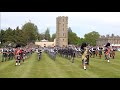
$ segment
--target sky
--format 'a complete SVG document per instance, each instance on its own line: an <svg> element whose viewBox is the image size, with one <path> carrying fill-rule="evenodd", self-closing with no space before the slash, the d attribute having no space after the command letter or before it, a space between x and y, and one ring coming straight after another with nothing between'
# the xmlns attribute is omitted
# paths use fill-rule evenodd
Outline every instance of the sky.
<svg viewBox="0 0 120 90"><path fill-rule="evenodd" d="M111 34L110 35L113 33L115 35L120 35L120 12L0 12L0 29L5 29L9 27L12 27L10 28L15 29L18 25L20 28L27 22L29 22L29 20L36 25L37 25L39 32L40 33L44 33L47 28L47 26L50 30L50 34L52 34L56 32L56 17L61 16L68 16L68 27L71 27L72 31L76 33L80 38L83 38L85 34L89 33L90 32L95 31L99 33L101 35Z"/></svg>

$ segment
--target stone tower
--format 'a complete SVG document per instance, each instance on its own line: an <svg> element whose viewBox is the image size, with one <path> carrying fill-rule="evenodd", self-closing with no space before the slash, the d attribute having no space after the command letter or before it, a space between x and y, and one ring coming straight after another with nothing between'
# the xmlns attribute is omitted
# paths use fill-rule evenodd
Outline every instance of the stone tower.
<svg viewBox="0 0 120 90"><path fill-rule="evenodd" d="M56 18L56 46L61 46L59 47L68 46L68 17L62 16L60 16Z"/></svg>

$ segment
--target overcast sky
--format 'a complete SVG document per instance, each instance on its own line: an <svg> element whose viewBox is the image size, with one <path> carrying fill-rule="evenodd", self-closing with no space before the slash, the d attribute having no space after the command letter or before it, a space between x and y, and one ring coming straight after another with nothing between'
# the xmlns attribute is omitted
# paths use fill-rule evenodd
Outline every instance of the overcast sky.
<svg viewBox="0 0 120 90"><path fill-rule="evenodd" d="M114 33L116 35L120 35L120 12L1 12L0 19L0 27L1 29L5 29L9 27L12 27L10 28L14 29L18 26L20 27L30 20L31 20L31 22L35 24L38 28L40 33L43 33L46 29L48 26L50 29L50 33L52 34L56 32L56 17L61 16L68 16L68 27L71 27L72 31L76 33L79 37L84 37L84 34L88 33L92 31L96 31L100 33L102 35L110 34Z"/></svg>

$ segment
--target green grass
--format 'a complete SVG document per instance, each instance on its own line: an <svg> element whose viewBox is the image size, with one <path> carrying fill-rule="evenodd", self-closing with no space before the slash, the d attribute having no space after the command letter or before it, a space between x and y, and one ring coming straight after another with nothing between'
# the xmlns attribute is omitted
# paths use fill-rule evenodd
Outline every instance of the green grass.
<svg viewBox="0 0 120 90"><path fill-rule="evenodd" d="M0 78L120 78L120 52L116 52L116 55L114 61L112 58L109 63L103 59L105 58L103 56L102 59L97 58L99 57L91 58L90 59L90 64L87 68L87 70L83 70L81 63L81 58L75 58L75 62L73 64L71 61L61 57L57 56L56 61L54 61L48 57L48 55L44 53L42 54L42 58L39 62L37 59L37 54L35 53L28 59L24 62L21 63L21 66L15 66L15 60L8 61L4 62L0 62Z"/></svg>

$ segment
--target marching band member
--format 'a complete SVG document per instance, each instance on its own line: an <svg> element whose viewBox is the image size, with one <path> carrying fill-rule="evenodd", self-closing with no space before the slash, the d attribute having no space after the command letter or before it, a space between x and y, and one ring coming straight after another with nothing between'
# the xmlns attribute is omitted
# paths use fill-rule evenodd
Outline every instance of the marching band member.
<svg viewBox="0 0 120 90"><path fill-rule="evenodd" d="M88 58L88 53L89 51L87 47L87 43L82 43L81 49L82 51L82 64L85 71L86 69L86 65L90 63L87 61L89 61Z"/></svg>
<svg viewBox="0 0 120 90"><path fill-rule="evenodd" d="M20 57L21 50L20 49L20 45L16 45L15 55L16 65L20 65L21 55Z"/></svg>
<svg viewBox="0 0 120 90"><path fill-rule="evenodd" d="M110 52L111 50L110 43L107 43L105 47L106 47L105 51L105 55L108 62L110 62Z"/></svg>

